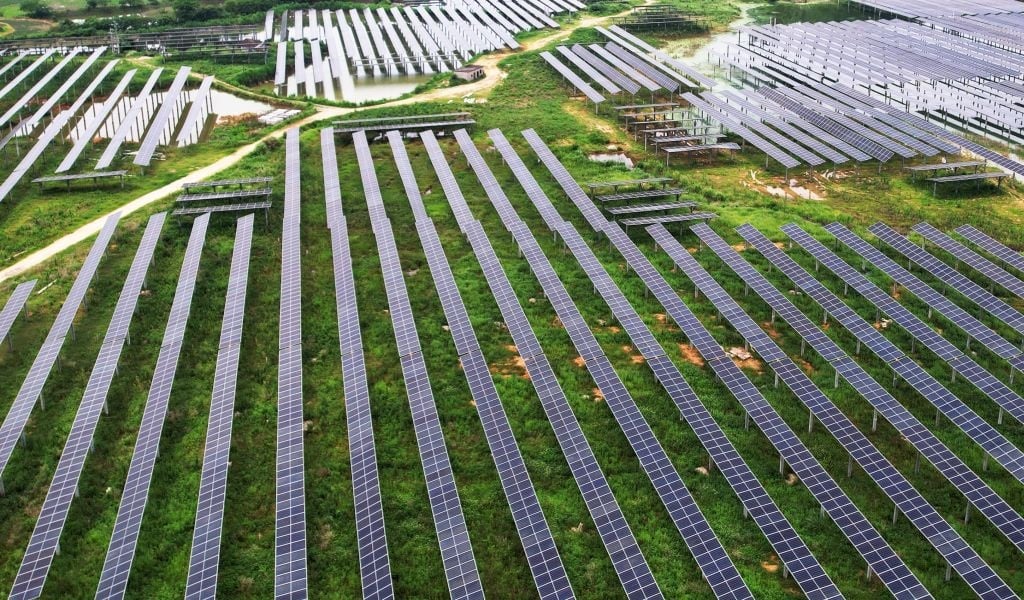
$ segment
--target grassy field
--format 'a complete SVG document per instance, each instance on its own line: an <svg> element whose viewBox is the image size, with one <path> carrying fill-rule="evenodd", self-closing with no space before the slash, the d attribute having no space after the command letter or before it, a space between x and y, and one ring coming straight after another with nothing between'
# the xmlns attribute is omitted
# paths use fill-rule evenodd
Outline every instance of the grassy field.
<svg viewBox="0 0 1024 600"><path fill-rule="evenodd" d="M616 251L592 232L518 134L529 126L545 139L579 182L662 174L675 177L702 206L719 214L712 226L732 244L741 241L731 228L749 221L775 240L783 223L796 222L821 235L821 225L837 219L861 233L877 219L903 229L924 218L943 229L969 222L1009 242L1022 240L1022 194L1018 187L935 200L926 187L909 182L897 165L827 173L790 173L797 186L814 190L819 200L771 196L764 189L791 186L780 171L764 169L764 156L750 151L706 165L665 165L641 149L607 117L568 97L535 53L506 58L507 78L483 104L468 106L478 124L473 136L517 210L535 235L745 580L759 598L789 598L801 595L720 474L699 472L707 456L574 259L560 247L485 136L489 128L503 129L565 219L575 224L774 499L848 598L872 599L886 593L876 578L866 584L863 562L799 481L778 476L778 455L757 428L745 429L740 406L700 360ZM266 598L273 591L274 463L283 145L274 140L221 176L274 175L274 209L268 226L257 217L239 376L218 591L226 598ZM318 130L302 135L302 231L305 442L310 586L314 598L357 598L360 589L330 248L326 227ZM343 144L338 151L342 192L352 248L392 568L398 598L442 598L447 595L378 260L353 148ZM388 216L394 228L424 354L485 589L492 598L536 598L519 541L417 237L412 214L388 147L380 143L372 148ZM408 143L411 161L575 590L581 598L621 598L623 594L582 500L468 243L463 239L421 143ZM211 224L185 341L129 589L132 598L176 598L184 592L214 366L234 229L233 217L220 215ZM666 597L711 598L692 559L538 284L453 141L442 146L476 218L480 218ZM45 589L46 597L92 598L112 527L189 231L188 224L168 220L109 399L110 413L103 417ZM125 219L109 247L61 360L45 388L46 409L33 412L26 446L17 448L3 478L8 493L0 499L0 588L11 585L148 214L172 208L169 199ZM812 351L800 358L800 338L780 321L769 328L770 310L707 250L695 256L831 398L1018 593L1024 593L1024 572L1016 550L981 516L963 524L964 502L930 465L914 472L914 450L884 421L872 434L870 406L845 383L833 390L831 368ZM771 371L756 358L741 365L769 401L936 597L954 599L970 595L960 578L944 583L944 562L905 518L890 522L892 505L860 468L846 478L847 455L822 426L807 434L807 410L785 387L773 388ZM30 318L13 329L14 350L0 348L0 411L6 413L89 247L84 243L27 276L40 279L29 305ZM1024 488L997 464L982 472L982 452L950 422L933 425L934 409L904 383L892 384L889 368L865 350L857 360L1014 507L1024 506ZM639 229L632 236L724 347L742 346L742 340L703 297L695 300L691 284ZM814 320L821 311L754 251L742 252ZM960 378L949 388L989 422L997 420L995 405ZM4 236L4 245L69 224L24 221ZM639 163L634 172L587 159L614 146ZM948 368L919 345L915 358L942 382L949 382ZM359 115L448 112L446 104L420 104ZM964 334L937 315L930 322L962 349ZM976 359L1004 379L1006 366L975 344ZM1024 426L1009 420L998 428L1017 446L1024 445ZM832 326L827 333L852 354L856 340L844 330ZM846 299L864 318L875 319L872 306L854 293ZM884 334L908 352L911 342L903 331L889 326ZM178 174L209 158L175 155ZM900 301L924 318L927 308L900 289ZM987 317L985 322L1014 342L1020 337ZM88 196L101 205L103 196L68 195L68 210ZM823 269L818 277L837 292L843 286ZM794 250L789 254L811 269L807 254ZM18 281L0 283L3 300ZM686 233L681 243L695 249L697 239ZM871 270L871 278L886 287L886 278Z"/></svg>

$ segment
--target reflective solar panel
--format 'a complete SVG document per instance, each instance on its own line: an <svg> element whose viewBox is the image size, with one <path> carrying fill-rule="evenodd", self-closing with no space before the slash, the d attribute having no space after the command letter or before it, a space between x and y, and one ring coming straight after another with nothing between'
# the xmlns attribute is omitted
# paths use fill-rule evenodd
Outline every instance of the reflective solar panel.
<svg viewBox="0 0 1024 600"><path fill-rule="evenodd" d="M903 286L920 300L936 310L969 335L1018 369L1024 367L1024 355L1019 348L1010 343L953 302L895 262L886 255L860 238L838 223L834 223L825 227L829 232L860 255L862 259L868 261L896 282ZM946 355L952 357L947 350Z"/></svg>
<svg viewBox="0 0 1024 600"><path fill-rule="evenodd" d="M95 167L96 171L109 167L128 134L135 128L140 113L147 106L151 92L161 76L163 68L158 68L153 71L127 112L121 120Z"/></svg>
<svg viewBox="0 0 1024 600"><path fill-rule="evenodd" d="M307 597L306 550L306 524L304 478L304 430L302 376L302 342L300 216L301 191L300 186L301 167L298 128L292 128L285 133L285 176L281 279L280 288L278 392L276 477L275 560L275 598L301 599Z"/></svg>
<svg viewBox="0 0 1024 600"><path fill-rule="evenodd" d="M1024 258L1017 252L970 225L964 225L955 230L958 234L990 254L996 257L1009 266L1019 271L1024 271Z"/></svg>
<svg viewBox="0 0 1024 600"><path fill-rule="evenodd" d="M181 350L209 219L207 214L194 221L156 364L118 511L96 593L97 598L120 600L125 596L128 581L148 496L166 413Z"/></svg>
<svg viewBox="0 0 1024 600"><path fill-rule="evenodd" d="M207 104L211 88L215 78L211 75L204 77L198 90L192 95L190 109L181 123L178 135L175 140L180 148L194 140L198 141L200 135L206 122L206 118L209 114Z"/></svg>
<svg viewBox="0 0 1024 600"><path fill-rule="evenodd" d="M36 284L36 280L32 280L21 283L17 286L5 304L3 309L0 313L0 342L7 338L14 323L23 310L26 302Z"/></svg>
<svg viewBox="0 0 1024 600"><path fill-rule="evenodd" d="M914 226L911 230L923 236L950 254L959 261L963 262L980 273L990 282L1001 286L1020 298L1024 298L1024 281L1012 275L1000 267L961 244L949 236L927 223L920 223Z"/></svg>
<svg viewBox="0 0 1024 600"><path fill-rule="evenodd" d="M549 52L544 51L540 54L542 58L564 78L591 101L597 103L604 102L605 98L581 78L562 63Z"/></svg>
<svg viewBox="0 0 1024 600"><path fill-rule="evenodd" d="M81 51L81 48L75 48L67 52L59 62L53 66L40 78L18 99L13 102L6 112L0 115L0 126L7 124L12 117L27 107L30 106L31 102L42 89L60 74L63 69L74 60Z"/></svg>
<svg viewBox="0 0 1024 600"><path fill-rule="evenodd" d="M143 166L148 166L165 130L169 127L172 116L176 114L178 101L182 91L188 80L191 68L183 65L179 70L168 91L164 93L160 108L154 116L145 136L142 140L132 164Z"/></svg>
<svg viewBox="0 0 1024 600"><path fill-rule="evenodd" d="M369 147L364 132L357 132L353 136L367 203L376 239L382 272L410 408L412 412L420 455L449 591L453 598L482 598L483 590L450 462L443 433L420 345L392 228L386 215Z"/></svg>
<svg viewBox="0 0 1024 600"><path fill-rule="evenodd" d="M573 598L574 594L560 556L492 378L434 225L428 217L400 134L392 131L388 136L402 178L407 197L416 215L416 225L429 267L462 368L474 400L508 502L540 597L546 599ZM443 183L446 196L462 195L442 151L431 132L425 132L422 137L435 169Z"/></svg>
<svg viewBox="0 0 1024 600"><path fill-rule="evenodd" d="M620 93L622 90L613 82L600 73L588 63L574 53L567 46L557 46L556 49L563 58L580 70L588 77L603 88L607 93L614 94Z"/></svg>
<svg viewBox="0 0 1024 600"><path fill-rule="evenodd" d="M774 503L669 357L656 355L662 349L647 327L634 326L635 320L623 316L623 327L628 330L634 343L641 352L652 356L646 362L676 404L682 415L706 448L756 524L770 543L805 594L818 598L838 598L842 595L788 521ZM616 224L607 222L601 217L595 229L604 233L663 305L682 304L676 292L660 275L636 246ZM523 135L568 196L585 215L598 210L546 145L533 130L526 130ZM696 329L690 326L696 319L684 306L682 310L672 310L673 318L682 329L681 319L688 319L687 330L692 332L691 344L702 329L698 321ZM720 349L709 361L725 361L731 364L731 359ZM610 302L613 309L623 307L622 302Z"/></svg>
<svg viewBox="0 0 1024 600"><path fill-rule="evenodd" d="M342 212L337 162L332 129L321 130L326 203L333 255L339 340L351 466L357 540L363 597L367 599L384 600L394 596L381 496L368 384L356 296L355 278L345 219Z"/></svg>
<svg viewBox="0 0 1024 600"><path fill-rule="evenodd" d="M92 120L85 123L80 131L76 129L78 138L73 147L67 154L55 171L55 173L63 173L70 170L81 154L93 141L95 134L106 121L109 115L121 101L122 96L136 73L138 69L130 69L124 76L94 115Z"/></svg>
<svg viewBox="0 0 1024 600"><path fill-rule="evenodd" d="M1016 543L1024 542L1024 521L974 473L841 349L782 293L707 226L697 226L694 231L753 291L794 328L797 333L826 359L854 388L902 434L960 491ZM929 541L938 552L966 578L972 573L1002 587L1000 580L945 520L867 439L836 406L822 395L809 406L849 453L860 464L896 506ZM801 287L816 298L830 292L807 275L802 277ZM750 226L740 228L745 237L763 247L770 243ZM756 332L748 322L747 330L758 337L766 334L753 322ZM774 256L782 257L781 251L768 251ZM790 369L790 379L795 379L797 374ZM801 389L808 390L808 382L803 382ZM976 571L974 564L983 565Z"/></svg>
<svg viewBox="0 0 1024 600"><path fill-rule="evenodd" d="M731 131L764 153L787 169L799 166L801 162L772 143L766 140L743 125L738 121L729 117L718 110L711 104L691 93L686 93L681 96L692 105L702 110L711 118L722 123ZM815 158L818 164L824 162L819 158Z"/></svg>
<svg viewBox="0 0 1024 600"><path fill-rule="evenodd" d="M48 98L38 106L31 116L18 124L15 130L27 134L31 132L59 103L65 100L64 96L90 69L106 50L107 46L101 46L93 51L78 67L74 72L60 80L61 84L56 90L49 94ZM56 75L58 69L54 68L47 76ZM43 78L35 85L39 86L47 78ZM6 119L0 118L0 122L6 122ZM24 105L31 105L29 101ZM17 106L11 110L17 108L25 108ZM75 53L69 53L69 57ZM40 86L38 91L44 88Z"/></svg>
<svg viewBox="0 0 1024 600"><path fill-rule="evenodd" d="M106 221L77 275L69 293L32 364L0 428L0 477L4 471L34 407L37 399L41 397L43 389L75 318L84 300L100 261L115 230L121 215L117 212Z"/></svg>
<svg viewBox="0 0 1024 600"><path fill-rule="evenodd" d="M843 303L829 296L823 307L851 333L863 342L900 376L980 446L1019 480L1024 476L1024 455L1005 438L941 384L911 358L907 356L870 324L853 312ZM865 257L864 245L878 252L861 238L852 235L848 237L836 235L842 242ZM826 228L833 232L842 227L837 224L832 224Z"/></svg>
<svg viewBox="0 0 1024 600"><path fill-rule="evenodd" d="M106 406L107 397L140 295L167 213L158 213L150 217L117 302L58 463L12 587L11 598L35 598L41 595L45 581L58 547L61 534L72 502L77 493L78 485L85 462L93 446L93 437L102 412Z"/></svg>
<svg viewBox="0 0 1024 600"><path fill-rule="evenodd" d="M253 215L246 215L238 220L232 257L213 385L197 508L185 594L186 600L197 600L216 597L221 539L223 523L237 377L244 316L252 235Z"/></svg>
<svg viewBox="0 0 1024 600"><path fill-rule="evenodd" d="M925 588L783 420L756 389L743 383L744 373L731 361L715 361L711 365L742 404L753 421L768 438L877 576L895 597L931 597ZM868 472L877 483L899 473L842 414L775 342L740 307L671 234L662 225L653 225L647 229L659 245L672 259L773 370L858 461L869 461ZM887 490L905 497L913 488L904 479L902 487L890 481L893 487ZM926 503L919 495L916 502L910 499L901 507L918 512ZM714 351L706 359L717 355L721 347L717 344L704 348L695 341L698 351Z"/></svg>
<svg viewBox="0 0 1024 600"><path fill-rule="evenodd" d="M630 94L635 94L640 91L641 87L638 83L626 76L585 47L579 44L574 44L571 49L579 58L588 63L596 70L611 81L622 90Z"/></svg>
<svg viewBox="0 0 1024 600"><path fill-rule="evenodd" d="M882 223L876 223L868 229L886 243L964 296L1018 332L1024 335L1024 315L957 271Z"/></svg>

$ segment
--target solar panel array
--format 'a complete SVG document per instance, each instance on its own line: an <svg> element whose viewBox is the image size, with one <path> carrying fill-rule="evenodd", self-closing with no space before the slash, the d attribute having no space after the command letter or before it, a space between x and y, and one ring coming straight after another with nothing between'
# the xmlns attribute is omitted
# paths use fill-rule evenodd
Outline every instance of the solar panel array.
<svg viewBox="0 0 1024 600"><path fill-rule="evenodd" d="M911 358L893 344L878 331L843 303L831 301L826 310L849 331L870 348L877 356L963 431L967 435L1019 480L1024 476L1024 454L968 407ZM863 246L871 246L857 236L850 236L855 239L840 238L844 243L863 256Z"/></svg>
<svg viewBox="0 0 1024 600"><path fill-rule="evenodd" d="M91 99L92 95L106 76L114 69L115 62L108 63L84 89L77 99L61 112L49 123L28 152L25 153L21 160L0 186L0 200L6 198L20 181L34 166L36 162L49 147L53 140L60 136L64 127L72 115L76 114L85 102Z"/></svg>
<svg viewBox="0 0 1024 600"><path fill-rule="evenodd" d="M77 131L78 139L57 168L54 173L63 173L69 171L81 154L92 142L95 134L106 121L111 112L120 104L121 98L136 73L138 69L130 69L124 76L96 113L94 119L87 122L81 131Z"/></svg>
<svg viewBox="0 0 1024 600"><path fill-rule="evenodd" d="M0 126L7 124L10 119L22 110L30 105L31 102L42 89L60 74L63 69L74 60L81 51L81 49L77 48L66 53L63 57L57 64L53 66L27 90L24 93L20 98L14 101L7 111L0 115Z"/></svg>
<svg viewBox="0 0 1024 600"><path fill-rule="evenodd" d="M606 101L604 97L581 78L562 63L549 52L546 51L541 53L541 57L581 93L596 104Z"/></svg>
<svg viewBox="0 0 1024 600"><path fill-rule="evenodd" d="M190 100L191 104L188 112L182 121L176 141L178 146L182 147L197 140L201 134L209 113L209 100L211 88L215 78L211 75L204 78L197 91L193 93Z"/></svg>
<svg viewBox="0 0 1024 600"><path fill-rule="evenodd" d="M306 552L306 530L303 438L304 432L302 374L301 251L300 244L301 196L300 181L301 167L298 128L291 128L285 134L286 153L279 330L278 405L276 475L275 570L275 598L299 599L307 597Z"/></svg>
<svg viewBox="0 0 1024 600"><path fill-rule="evenodd" d="M453 474L436 406L431 389L392 229L384 210L383 202L365 134L358 131L353 137L372 225L375 234L391 317L419 449L444 567L449 591L453 598L482 598L483 590Z"/></svg>
<svg viewBox="0 0 1024 600"><path fill-rule="evenodd" d="M134 158L133 164L141 166L148 166L157 147L160 142L165 130L173 126L170 121L176 110L180 95L188 79L191 68L183 65L178 71L168 91L164 93L161 103L160 108L154 116Z"/></svg>
<svg viewBox="0 0 1024 600"><path fill-rule="evenodd" d="M134 129L140 113L147 105L152 90L158 82L164 68L157 68L152 73L140 92L136 96L131 106L120 122L95 167L96 171L109 167L128 134Z"/></svg>
<svg viewBox="0 0 1024 600"><path fill-rule="evenodd" d="M15 130L24 133L30 133L45 116L49 114L58 103L64 100L64 96L89 70L107 49L104 45L93 51L72 74L63 78L61 85L42 102L32 115L18 124ZM15 111L31 104L32 97L28 97L24 104L16 104L11 110ZM36 93L45 86L40 83L48 81L45 77L35 84L39 86ZM46 77L56 76L58 69L54 68ZM6 119L0 118L0 122L6 122ZM66 56L72 56L73 52Z"/></svg>
<svg viewBox="0 0 1024 600"><path fill-rule="evenodd" d="M0 428L0 477L8 464L16 444L23 435L24 428L35 405L42 395L43 388L58 357L68 333L72 329L74 319L84 300L100 261L115 230L121 215L117 212L106 221L77 275L69 293L33 362Z"/></svg>
<svg viewBox="0 0 1024 600"><path fill-rule="evenodd" d="M825 226L828 231L861 255L863 260L869 261L877 268L911 292L920 300L943 315L959 328L966 332L970 338L978 341L1017 369L1024 368L1024 353L969 313L908 271L877 249L865 242L838 223ZM957 357L948 347L939 357L945 360L952 360Z"/></svg>
<svg viewBox="0 0 1024 600"><path fill-rule="evenodd" d="M1024 258L1018 253L984 233L970 225L964 225L954 231L972 243L999 259L1007 265L1018 271L1024 271Z"/></svg>
<svg viewBox="0 0 1024 600"><path fill-rule="evenodd" d="M771 287L759 284L757 288L762 298L780 315L871 404L878 413L887 420L952 484L1016 546L1024 545L1024 520L959 458L856 362L779 292ZM823 245L796 225L783 225L783 230L796 242L825 266L887 313L909 331L912 325L899 315L905 310L856 270L840 259ZM739 228L741 235L776 264L789 269L784 273L799 278L793 280L820 305L833 309L842 302L817 280L805 273L783 253L770 248L771 242L749 225ZM728 260L752 287L757 279L763 279L752 267L737 258ZM876 301L879 295L890 300L892 304Z"/></svg>
<svg viewBox="0 0 1024 600"><path fill-rule="evenodd" d="M1024 298L1024 282L975 252L966 247L928 223L922 222L912 227L911 231L918 233L950 254L958 261L962 262L979 272L991 284L997 284L1019 297Z"/></svg>
<svg viewBox="0 0 1024 600"><path fill-rule="evenodd" d="M46 50L43 54L39 55L35 60L9 80L3 88L0 88L0 99L4 98L10 92L18 87L24 81L29 78L32 73L45 63L56 53L56 49L52 48ZM9 65L12 67L19 62L23 55Z"/></svg>
<svg viewBox="0 0 1024 600"><path fill-rule="evenodd" d="M1024 334L1024 315L1002 300L997 298L982 287L918 246L883 223L876 223L868 229L887 244L917 264L949 286L1021 334Z"/></svg>
<svg viewBox="0 0 1024 600"><path fill-rule="evenodd" d="M36 598L42 594L43 586L59 544L59 540L87 458L93 446L93 438L101 413L106 409L107 397L123 347L128 338L129 328L167 213L157 213L150 218L119 297L58 463L12 587L11 598Z"/></svg>
<svg viewBox="0 0 1024 600"><path fill-rule="evenodd" d="M720 122L731 131L766 154L770 158L778 162L787 169L799 166L802 162L772 143L766 140L743 125L738 121L727 116L716 109L713 105L691 93L686 93L682 97L692 105L702 110L707 116Z"/></svg>
<svg viewBox="0 0 1024 600"><path fill-rule="evenodd" d="M185 594L187 600L208 599L216 596L221 537L225 503L238 365L242 336L252 236L253 216L247 215L238 219L225 302L210 408L197 508Z"/></svg>
<svg viewBox="0 0 1024 600"><path fill-rule="evenodd" d="M842 595L788 521L775 504L703 404L647 328L637 325L637 320L616 313L636 347L645 355L646 362L676 404L681 413L734 490L749 514L765 536L805 594L819 598L838 598ZM596 207L534 131L528 130L522 134L565 192L587 218L596 231L604 232L663 305L681 303L678 296L616 224L605 221ZM621 302L613 302L609 304L614 310L624 306Z"/></svg>
<svg viewBox="0 0 1024 600"><path fill-rule="evenodd" d="M118 600L124 598L148 496L173 383L183 342L209 219L207 214L194 221L156 364L117 515L96 592L97 598Z"/></svg>
<svg viewBox="0 0 1024 600"><path fill-rule="evenodd" d="M634 450L669 514L717 597L722 598L740 598L752 596L721 543L715 536L649 425L620 379L558 279L545 278L545 293L558 313L606 402ZM507 144L496 141L496 145L520 182L552 226L556 227L598 288L609 294L621 294L573 228L566 223L562 225L532 176ZM463 148L490 198L511 221L516 212L467 136ZM522 227L518 235L527 235L529 231ZM625 302L624 296L615 301ZM630 318L620 317L622 323ZM541 272L548 272L549 264Z"/></svg>
<svg viewBox="0 0 1024 600"><path fill-rule="evenodd" d="M324 183L327 218L331 238L335 278L338 327L351 467L357 538L363 597L367 599L384 600L394 596L384 519L363 344L359 323L354 273L345 217L342 212L340 186L333 129L321 129L321 147L324 171Z"/></svg>
<svg viewBox="0 0 1024 600"><path fill-rule="evenodd" d="M987 582L982 589L1008 591L1007 587L992 570L911 484L828 398L792 360L785 356L768 334L746 314L666 230L654 226L650 230L656 240L691 277L709 298L718 298L715 304L723 309L723 314L787 384L895 505L928 540L937 551L967 580ZM762 276L741 258L737 252L707 226L698 226L695 231L699 238L734 271L762 298L771 298L771 308L781 307L787 312L784 316L805 341L815 340L814 347L826 351L828 343L822 343L821 336L827 337L806 318L794 317L797 309ZM858 392L866 395L867 388L858 385L869 376L861 370L855 374L848 368L843 371ZM846 354L833 345L832 356L849 360ZM918 582L911 593L928 594ZM898 598L902 595L889 587Z"/></svg>
<svg viewBox="0 0 1024 600"><path fill-rule="evenodd" d="M22 312L29 297L35 285L37 280L31 280L22 283L17 286L5 304L3 309L0 313L0 342L8 338L11 329L17 318Z"/></svg>
<svg viewBox="0 0 1024 600"><path fill-rule="evenodd" d="M518 302L514 291L484 231L478 222L463 213L460 226L464 228L518 351L553 429L557 440L605 547L608 552L628 598L660 598L660 593L633 535L584 435L526 316ZM460 209L453 205L456 215L460 216Z"/></svg>
<svg viewBox="0 0 1024 600"><path fill-rule="evenodd" d="M426 213L413 170L400 134L392 131L388 136L408 200L416 217L416 225L429 267L463 371L472 394L509 505L540 597L546 599L574 598L574 594L562 561L493 380L434 225ZM445 158L443 152L430 131L421 136L447 196L462 196Z"/></svg>

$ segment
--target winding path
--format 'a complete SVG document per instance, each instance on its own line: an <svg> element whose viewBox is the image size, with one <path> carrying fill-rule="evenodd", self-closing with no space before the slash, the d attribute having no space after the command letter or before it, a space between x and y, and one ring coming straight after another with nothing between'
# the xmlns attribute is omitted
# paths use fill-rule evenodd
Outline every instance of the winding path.
<svg viewBox="0 0 1024 600"><path fill-rule="evenodd" d="M513 52L507 50L480 56L475 63L484 67L486 77L471 83L449 88L441 88L407 98L375 105L364 109L318 106L317 112L291 124L286 128L275 130L256 141L241 147L229 154L172 182L149 192L83 225L0 271L0 283L20 275L38 266L54 256L97 234L109 216L117 212L127 215L179 192L182 184L199 182L235 165L255 150L259 144L269 139L282 137L287 129L336 118L358 111L423 102L454 99L488 92L504 80L507 74L498 67L498 63ZM534 50L569 36L576 29L596 26L609 21L616 15L591 16L568 24L549 34L527 41L518 52Z"/></svg>

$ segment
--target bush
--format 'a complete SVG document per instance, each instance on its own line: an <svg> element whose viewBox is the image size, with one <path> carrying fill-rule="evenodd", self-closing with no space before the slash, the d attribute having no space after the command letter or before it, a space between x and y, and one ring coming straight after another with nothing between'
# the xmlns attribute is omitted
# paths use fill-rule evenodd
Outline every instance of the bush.
<svg viewBox="0 0 1024 600"><path fill-rule="evenodd" d="M30 17L34 18L45 19L53 17L54 13L53 9L51 7L40 0L25 0L20 5L21 10Z"/></svg>

